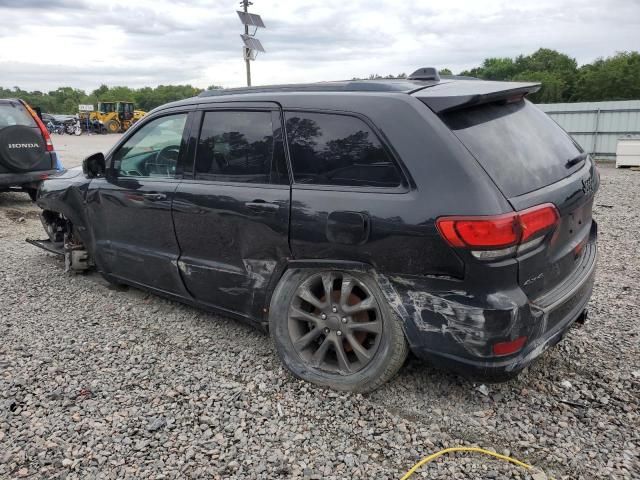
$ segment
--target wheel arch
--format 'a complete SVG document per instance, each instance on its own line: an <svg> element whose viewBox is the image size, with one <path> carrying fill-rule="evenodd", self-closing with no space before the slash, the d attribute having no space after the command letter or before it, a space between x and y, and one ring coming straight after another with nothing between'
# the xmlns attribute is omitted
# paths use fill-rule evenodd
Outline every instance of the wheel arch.
<svg viewBox="0 0 640 480"><path fill-rule="evenodd" d="M392 378L402 366L409 352L409 345L403 320L396 314L393 303L389 302L380 281L380 277L372 265L361 262L323 259L311 261L292 261L285 264L279 276L274 275L275 286L271 292L267 327L280 358L287 369L296 377L326 387L343 391L366 392L374 390ZM358 322L350 317L332 321L330 317L341 310L335 305L342 304L342 300L331 307L333 314L327 312L322 318L328 322L324 327L322 345L330 345L313 353L312 358L307 355L302 356L295 345L299 340L312 341L319 335L311 333L319 331L317 326L306 332L291 332L289 322L289 302L296 297L297 289L311 279L316 283L321 275L325 291L327 292L324 276L326 269L343 272L343 278L350 277L378 300L376 308L382 317L375 316L374 320L383 321L385 326L376 330L375 343L369 356L351 353L351 360L341 340L342 323ZM352 365L357 355L356 365L360 365L359 369L337 367L326 369L314 364L316 355L321 351L326 352L331 348L335 352L337 340L342 356L335 353L333 361ZM352 346L365 340L352 338L347 342ZM283 301L275 302L280 295ZM323 352L321 358L325 358L327 354ZM351 327L345 326L349 332ZM348 317L349 312L344 310ZM326 303L323 308L328 308Z"/></svg>
<svg viewBox="0 0 640 480"><path fill-rule="evenodd" d="M37 200L37 204L41 209L41 218L45 221L47 215L61 215L70 222L81 241L91 256L95 258L94 244L92 228L88 219L85 204L86 186L79 188L71 186L66 188L56 189L49 189L45 187L41 190ZM45 181L43 185L47 185Z"/></svg>
<svg viewBox="0 0 640 480"><path fill-rule="evenodd" d="M274 272L268 285L265 295L260 323L267 331L269 327L269 313L271 309L274 298L276 298L278 289L287 281L292 272L304 269L330 269L355 272L369 274L376 281L386 300L393 311L401 318L404 332L406 336L406 330L405 325L409 318L409 314L402 304L401 297L386 276L379 273L374 266L366 262L332 259L312 259L310 260L290 260L280 265Z"/></svg>

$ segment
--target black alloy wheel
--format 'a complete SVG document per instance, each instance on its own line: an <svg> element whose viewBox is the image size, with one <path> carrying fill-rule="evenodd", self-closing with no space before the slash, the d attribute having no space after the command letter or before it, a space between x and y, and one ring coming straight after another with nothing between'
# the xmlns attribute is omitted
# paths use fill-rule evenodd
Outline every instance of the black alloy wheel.
<svg viewBox="0 0 640 480"><path fill-rule="evenodd" d="M408 353L408 347L400 319L392 309L373 277L367 273L333 270L311 270L303 269L286 272L272 297L269 317L271 334L283 363L295 376L319 385L339 390L363 392L372 391L390 379L402 365Z"/></svg>
<svg viewBox="0 0 640 480"><path fill-rule="evenodd" d="M331 373L350 374L361 370L372 360L379 346L383 327L380 310L377 300L363 283L347 273L330 271L314 275L300 285L289 309L288 324L289 334L295 349L299 356L315 367Z"/></svg>

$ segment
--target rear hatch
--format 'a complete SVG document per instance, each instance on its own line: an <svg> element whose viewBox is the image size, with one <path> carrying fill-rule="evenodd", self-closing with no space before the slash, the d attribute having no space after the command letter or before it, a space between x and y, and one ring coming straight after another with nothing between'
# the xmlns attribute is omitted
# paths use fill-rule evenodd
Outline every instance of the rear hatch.
<svg viewBox="0 0 640 480"><path fill-rule="evenodd" d="M20 173L52 169L54 164L52 156L47 152L52 150L43 133L44 127L39 125L31 112L19 100L0 100L0 173Z"/></svg>
<svg viewBox="0 0 640 480"><path fill-rule="evenodd" d="M532 300L545 294L570 277L581 261L592 230L592 205L598 185L598 176L595 165L570 136L543 112L522 97L528 92L535 91L536 84L518 84L507 82L469 81L455 82L464 84L464 95L444 95L435 87L419 99L434 110L476 159L509 201L516 211L548 203L556 205L560 218L553 233L548 234L539 246L518 256L519 285ZM479 93L473 94L475 84Z"/></svg>

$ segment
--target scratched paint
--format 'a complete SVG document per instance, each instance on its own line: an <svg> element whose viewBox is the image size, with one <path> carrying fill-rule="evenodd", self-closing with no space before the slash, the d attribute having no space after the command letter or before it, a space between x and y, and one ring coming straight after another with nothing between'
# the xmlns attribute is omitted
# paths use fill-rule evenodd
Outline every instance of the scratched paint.
<svg viewBox="0 0 640 480"><path fill-rule="evenodd" d="M254 281L253 288L258 289L264 287L268 282L276 266L276 261L244 259L243 263L247 272L247 276Z"/></svg>
<svg viewBox="0 0 640 480"><path fill-rule="evenodd" d="M510 312L510 318L501 331L487 329L486 310L464 304L455 299L474 299L473 295L458 289L433 294L422 290L408 290L402 296L386 276L378 274L377 278L390 305L398 315L406 321L412 321L420 331L436 333L448 334L468 351L476 356L486 356L486 346L491 337L498 335L503 335L507 336L517 323L519 310L518 305L503 294L492 294L487 297L490 303L496 306L496 310ZM393 277L394 282L398 283L406 287L418 288L416 282L402 277ZM432 322L426 321L424 312L428 312L427 318L432 318ZM397 282L398 278L403 280Z"/></svg>

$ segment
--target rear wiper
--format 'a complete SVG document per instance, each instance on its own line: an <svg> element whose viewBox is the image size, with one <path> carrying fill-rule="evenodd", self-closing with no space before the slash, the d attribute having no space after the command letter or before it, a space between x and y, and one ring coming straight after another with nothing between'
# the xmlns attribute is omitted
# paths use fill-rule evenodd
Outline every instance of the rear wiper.
<svg viewBox="0 0 640 480"><path fill-rule="evenodd" d="M566 168L570 168L581 163L585 161L588 155L586 152L568 160L565 164Z"/></svg>

